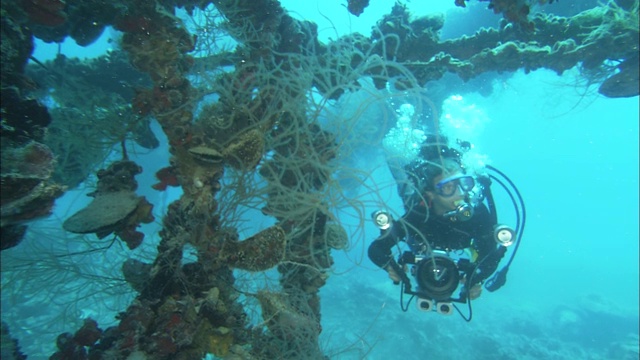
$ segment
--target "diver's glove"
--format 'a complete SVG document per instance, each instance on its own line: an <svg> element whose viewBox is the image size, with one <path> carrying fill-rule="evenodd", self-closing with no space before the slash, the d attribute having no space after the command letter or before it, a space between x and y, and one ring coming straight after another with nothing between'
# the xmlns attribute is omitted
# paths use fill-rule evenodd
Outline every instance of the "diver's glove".
<svg viewBox="0 0 640 360"><path fill-rule="evenodd" d="M508 266L507 266L497 272L486 282L485 287L488 291L492 292L497 290L505 284L507 279Z"/></svg>
<svg viewBox="0 0 640 360"><path fill-rule="evenodd" d="M468 290L465 286L462 287L461 292L461 296L464 300L464 298L468 298L470 300L474 300L480 297L480 296L482 292L482 284L479 283L474 285Z"/></svg>
<svg viewBox="0 0 640 360"><path fill-rule="evenodd" d="M402 267L398 264L394 262L395 267L391 263L384 268L388 273L389 277L393 282L397 286L403 279L404 272L408 271L407 270L407 266L405 265ZM401 273L399 273L399 270L401 270Z"/></svg>
<svg viewBox="0 0 640 360"><path fill-rule="evenodd" d="M463 285L460 292L461 298L465 299L474 300L481 296L482 290L482 282L477 283L473 285L468 289L466 284L467 280L465 275L460 281Z"/></svg>
<svg viewBox="0 0 640 360"><path fill-rule="evenodd" d="M383 268L389 273L389 277L393 280L394 284L398 285L401 281L406 291L411 289L411 282L409 278L406 273L407 269L406 263L401 267L398 263L392 260Z"/></svg>

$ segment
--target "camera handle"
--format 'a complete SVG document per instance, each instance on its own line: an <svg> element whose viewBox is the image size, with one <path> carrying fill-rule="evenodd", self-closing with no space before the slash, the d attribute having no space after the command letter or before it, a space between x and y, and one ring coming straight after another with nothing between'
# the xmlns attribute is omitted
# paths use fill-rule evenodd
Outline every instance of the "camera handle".
<svg viewBox="0 0 640 360"><path fill-rule="evenodd" d="M409 278L402 267L396 262L392 260L389 264L396 272L401 279L401 280L404 285L404 292L411 292L411 282ZM398 284L398 281L393 283Z"/></svg>

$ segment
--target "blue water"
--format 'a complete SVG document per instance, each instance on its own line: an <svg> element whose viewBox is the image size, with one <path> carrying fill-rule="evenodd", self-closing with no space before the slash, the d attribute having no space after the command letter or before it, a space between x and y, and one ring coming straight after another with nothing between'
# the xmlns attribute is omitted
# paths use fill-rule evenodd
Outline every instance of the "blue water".
<svg viewBox="0 0 640 360"><path fill-rule="evenodd" d="M485 292L473 305L473 319L469 324L457 315L446 316L418 311L413 305L404 313L399 306L399 289L366 258L366 248L378 232L368 221L363 228L348 210L338 213L343 225L353 237L349 251L334 252L335 266L326 286L321 290L322 324L321 347L334 359L632 359L638 356L638 203L639 199L638 98L610 99L598 95L595 87L587 88L579 84L579 74L574 68L561 76L547 70L514 74L491 82L492 94L486 98L474 92L458 94L466 106L474 108L465 113L477 120L473 141L478 152L486 156L489 163L506 173L519 188L527 207L526 230L505 286L496 293ZM66 275L47 270L61 260L45 254L86 249L87 244L59 230L59 223L89 202L81 189L71 191L57 201L54 216L33 225L27 239L20 247L3 252L3 269L6 256L27 258L42 254L40 263L30 263L33 277L16 280L27 292L17 295L2 291L2 313L25 352L33 359L45 358L54 351L55 336L63 331L75 331L78 320L91 315L104 328L114 323L113 316L127 306L135 295L126 288L75 288L73 272ZM180 190L172 188L162 194L149 188L154 182L153 173L168 164L166 141L156 123L153 129L164 144L153 152L138 149L134 158L145 170L138 178L140 193L155 205L156 223L142 226L147 236L143 245L132 254L117 246L99 254L84 257L76 262L98 272L107 269L116 275L124 258L152 253L166 206L180 195ZM355 31L368 34L376 19L389 10L393 1L374 1L361 17L348 16L341 4L316 1L304 2L289 0L281 3L300 17L318 21L321 41ZM378 190L374 197L365 187L353 188L353 195L369 201L366 214L382 206L401 212L401 204L396 195L392 178L381 155L381 148L372 148L348 160L370 173L365 183ZM98 42L83 50L66 41L60 51L69 56L96 56L112 45L108 40L115 33L108 30ZM510 201L497 193L499 214L508 222L513 220ZM39 43L35 55L40 60L54 57L59 47ZM28 283L50 275L56 295ZM448 5L433 11L462 11ZM3 288L17 285L3 276ZM455 34L455 23L442 30ZM69 283L67 288L60 289L61 280ZM419 10L417 0L408 5Z"/></svg>

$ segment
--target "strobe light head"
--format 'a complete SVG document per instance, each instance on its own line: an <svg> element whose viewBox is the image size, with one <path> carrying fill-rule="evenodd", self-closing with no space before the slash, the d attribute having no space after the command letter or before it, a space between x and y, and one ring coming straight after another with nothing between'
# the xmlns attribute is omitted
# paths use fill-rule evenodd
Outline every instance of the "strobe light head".
<svg viewBox="0 0 640 360"><path fill-rule="evenodd" d="M440 302L436 304L436 309L437 313L444 315L452 315L453 313L454 308L452 303L448 302Z"/></svg>
<svg viewBox="0 0 640 360"><path fill-rule="evenodd" d="M445 315L449 315L453 314L454 308L452 302L436 302L432 300L419 297L416 302L416 305L419 311L428 312L434 311L440 314Z"/></svg>
<svg viewBox="0 0 640 360"><path fill-rule="evenodd" d="M435 304L432 300L423 298L419 298L416 302L416 304L417 308L421 311L428 312L433 311Z"/></svg>
<svg viewBox="0 0 640 360"><path fill-rule="evenodd" d="M393 219L389 212L388 212L384 210L379 210L372 213L372 218L374 222L374 223L378 228L382 230L386 230L390 228L392 224Z"/></svg>
<svg viewBox="0 0 640 360"><path fill-rule="evenodd" d="M513 244L516 237L515 230L510 227L506 225L497 225L494 230L494 238L497 243L502 246L507 247Z"/></svg>

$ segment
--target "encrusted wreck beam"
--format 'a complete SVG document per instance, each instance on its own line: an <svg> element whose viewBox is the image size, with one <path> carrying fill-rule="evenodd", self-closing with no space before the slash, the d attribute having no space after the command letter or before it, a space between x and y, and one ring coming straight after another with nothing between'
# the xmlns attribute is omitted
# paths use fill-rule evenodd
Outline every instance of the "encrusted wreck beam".
<svg viewBox="0 0 640 360"><path fill-rule="evenodd" d="M537 14L530 20L534 27L531 31L526 31L505 21L500 28L481 29L473 35L442 41L438 37L438 32L444 24L445 19L439 15L410 19L410 15L404 6L396 4L392 11L378 22L372 36L366 37L354 34L326 44L318 43L312 24L289 18L279 7L267 14L278 16L268 21L262 16L256 18L255 26L265 28L266 24L280 36L288 40L277 45L289 44L287 51L300 52L300 46L314 49L314 55L319 57L319 62L330 66L336 63L349 64L352 71L375 55L385 60L402 64L410 70L420 85L440 79L445 73L454 73L465 81L487 72L512 72L523 68L526 72L544 68L560 73L579 65L590 83L603 82L599 90L602 95L608 97L630 97L638 95L638 1L634 5L621 7L614 1L569 17ZM328 49L340 47L346 42L352 43L354 48L367 56L353 53L351 59L337 59L349 55L345 52L338 54L328 54ZM400 76L396 73L384 74L368 71L367 75L378 76L385 75ZM264 49L264 43L255 40L255 49ZM297 29L298 41L292 41L292 29ZM283 19L280 24L287 22L288 26L277 25L275 18ZM242 58L237 52L228 58ZM377 82L378 87L385 87L384 82ZM339 94L328 94L335 99Z"/></svg>
<svg viewBox="0 0 640 360"><path fill-rule="evenodd" d="M447 71L457 73L464 81L487 71L509 72L523 69L527 72L541 68L551 69L559 74L579 64L586 70L595 71L612 62L611 67L629 61L635 64L620 68L632 81L634 77L632 69L636 69L635 78L635 86L622 86L617 89L599 89L603 95L613 97L638 95L638 37L637 7L635 14L617 7L614 2L607 5L588 10L569 18L539 14L532 19L536 30L530 33L522 32L511 26L500 29L484 29L472 36L441 42L438 47L439 52L425 64L415 66L420 67L443 66ZM423 80L435 80L427 77Z"/></svg>
<svg viewBox="0 0 640 360"><path fill-rule="evenodd" d="M542 68L554 70L559 74L579 64L590 74L597 73L601 78L588 79L594 82L605 81L600 88L601 95L612 97L629 97L638 95L638 3L629 10L625 10L612 1L605 5L585 11L570 18L538 14L532 19L535 31L525 31L509 24L497 29L482 29L473 35L440 42L437 37L437 31L444 25L437 17L421 18L411 21L405 7L397 4L391 13L378 22L378 30L370 40L360 40L360 48L373 48L370 53L380 56L386 60L401 63L407 67L421 84L437 80L448 72L456 74L465 81L489 71L510 72L523 68L526 72ZM356 66L367 59L356 59ZM370 71L369 75L380 75Z"/></svg>

